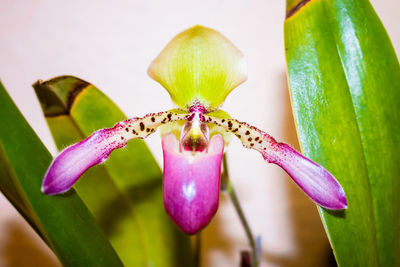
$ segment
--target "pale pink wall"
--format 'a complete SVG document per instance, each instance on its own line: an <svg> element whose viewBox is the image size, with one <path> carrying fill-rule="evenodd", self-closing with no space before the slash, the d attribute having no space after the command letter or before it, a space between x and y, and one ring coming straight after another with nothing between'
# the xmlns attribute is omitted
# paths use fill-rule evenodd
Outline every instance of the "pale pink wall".
<svg viewBox="0 0 400 267"><path fill-rule="evenodd" d="M283 0L236 1L226 0L178 1L103 1L1 0L0 5L0 78L16 103L50 151L57 153L31 86L38 78L45 79L64 74L76 75L94 84L110 96L130 117L172 108L172 104L166 92L146 75L147 66L169 40L177 33L195 24L200 24L217 29L229 38L245 55L248 65L249 79L229 96L223 108L239 120L246 121L267 131L279 140L298 147L286 85L283 39L283 25L285 5ZM240 143L236 140L230 145L228 154L232 179L253 231L262 236L262 259L270 266L320 266L329 247L315 207L294 185L283 171L274 166L266 164L257 153L243 149ZM0 266L31 266L35 263L42 266L57 266L56 260L0 193ZM247 248L247 241L232 206L227 198L223 197L217 215L211 224L204 232L203 266L237 266L240 250ZM373 0L374 4L390 35L396 50L400 54L399 0ZM159 135L148 138L148 143L158 160L162 159Z"/></svg>

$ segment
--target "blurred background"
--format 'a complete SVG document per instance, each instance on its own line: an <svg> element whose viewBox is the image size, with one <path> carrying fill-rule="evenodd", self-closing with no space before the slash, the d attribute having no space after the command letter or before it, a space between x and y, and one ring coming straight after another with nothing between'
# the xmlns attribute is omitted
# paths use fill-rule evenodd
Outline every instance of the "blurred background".
<svg viewBox="0 0 400 267"><path fill-rule="evenodd" d="M299 149L291 110L286 78L283 31L285 12L285 1L272 0L268 1L211 0L195 1L153 1L137 0L104 1L0 0L0 79L19 108L51 153L56 154L56 149L31 85L40 78L44 80L61 75L74 75L94 84L111 98L129 116L141 116L147 113L171 109L173 105L166 91L147 76L146 71L148 66L166 44L179 32L197 23L218 30L234 43L244 54L248 65L248 81L233 91L228 97L222 108L234 118L245 121L266 131L280 141L288 143ZM239 141L233 140L227 151L231 177L253 233L262 237L262 262L267 266L327 266L331 252L316 206L303 194L283 171L275 166L266 164L258 153L243 148ZM0 192L0 266L60 266L56 258ZM240 251L248 248L247 239L232 205L226 196L222 195L218 212L212 222L202 233L202 266L238 266L240 259ZM387 30L398 55L400 55L400 0L374 0L371 1ZM157 133L146 140L158 161L162 164L161 138Z"/></svg>

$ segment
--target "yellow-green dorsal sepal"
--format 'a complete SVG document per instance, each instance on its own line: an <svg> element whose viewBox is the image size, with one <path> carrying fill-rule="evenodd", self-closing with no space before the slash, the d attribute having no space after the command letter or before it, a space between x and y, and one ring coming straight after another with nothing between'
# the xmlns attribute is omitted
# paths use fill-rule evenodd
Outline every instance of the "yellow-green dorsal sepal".
<svg viewBox="0 0 400 267"><path fill-rule="evenodd" d="M192 105L197 102L204 106L208 111L217 109L224 101L227 95L236 87L242 83L247 79L247 68L242 53L225 37L215 30L205 27L197 25L184 31L179 34L164 48L156 59L151 64L148 70L148 74L168 91L174 103L180 108L187 110Z"/></svg>

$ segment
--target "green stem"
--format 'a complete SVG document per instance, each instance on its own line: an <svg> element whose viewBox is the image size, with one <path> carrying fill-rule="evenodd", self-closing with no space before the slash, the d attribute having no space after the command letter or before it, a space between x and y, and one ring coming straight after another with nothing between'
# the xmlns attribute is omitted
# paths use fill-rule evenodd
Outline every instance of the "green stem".
<svg viewBox="0 0 400 267"><path fill-rule="evenodd" d="M229 178L229 174L226 153L223 156L223 171L221 179L222 189L226 190L233 204L238 215L242 225L244 229L250 245L251 249L252 267L259 267L257 248L256 242L253 235L249 225L246 219L235 191L233 186Z"/></svg>

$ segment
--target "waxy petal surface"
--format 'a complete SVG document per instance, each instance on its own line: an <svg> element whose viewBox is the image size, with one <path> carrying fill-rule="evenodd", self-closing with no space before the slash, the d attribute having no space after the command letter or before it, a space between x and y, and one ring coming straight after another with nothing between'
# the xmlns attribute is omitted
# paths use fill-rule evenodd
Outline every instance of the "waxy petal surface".
<svg viewBox="0 0 400 267"><path fill-rule="evenodd" d="M242 54L230 41L217 31L209 28L197 25L182 32L175 37L162 51L157 58L153 61L148 70L148 74L168 91L174 103L179 107L186 110L192 105L197 102L201 103L207 110L213 110L219 107L231 91L247 79L247 66Z"/></svg>
<svg viewBox="0 0 400 267"><path fill-rule="evenodd" d="M347 209L347 200L343 189L333 175L320 165L305 157L286 144L282 143L278 143L276 148L277 156L267 156L266 159L268 162L276 164L284 169L298 186L315 202L321 206L326 208L335 210L338 209Z"/></svg>
<svg viewBox="0 0 400 267"><path fill-rule="evenodd" d="M124 147L129 140L137 138L144 138L153 133L161 125L175 121L186 120L187 114L180 114L169 111L164 112L146 114L143 118L132 118L118 123L112 128L98 130L88 138L63 150L55 159L50 166L46 174L42 184L42 191L47 194L57 194L62 193L70 189L73 185L86 170L94 165L101 163L106 160L111 152L115 149Z"/></svg>
<svg viewBox="0 0 400 267"><path fill-rule="evenodd" d="M42 192L49 195L62 193L70 189L82 174L89 168L106 160L111 152L115 149L124 146L124 143L107 140L110 134L109 130L104 129L96 132L86 139L63 150L55 159L50 166L46 174L42 184Z"/></svg>
<svg viewBox="0 0 400 267"><path fill-rule="evenodd" d="M251 125L229 118L220 118L204 115L206 122L215 124L236 135L241 141L244 146L259 151L267 162L276 164L285 170L301 189L315 202L323 207L334 210L347 208L347 200L343 189L334 176L320 165L303 156L288 145L283 143L278 143L273 137Z"/></svg>
<svg viewBox="0 0 400 267"><path fill-rule="evenodd" d="M162 141L164 157L163 199L166 210L170 217L179 227L183 231L188 234L194 234L206 226L217 211L219 200L221 165L224 148L224 140L220 135L216 135L209 141L208 152L200 152L192 154L191 152L180 152L178 142L175 136L171 134L166 134Z"/></svg>

